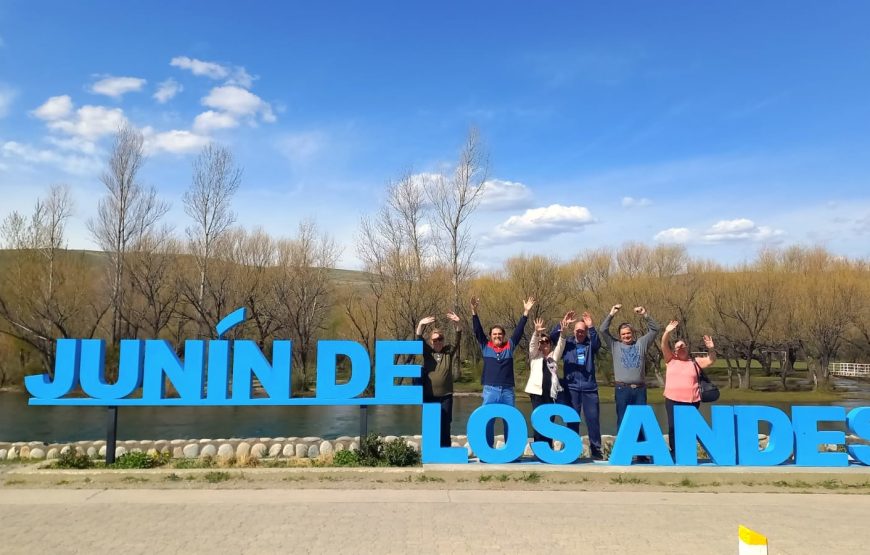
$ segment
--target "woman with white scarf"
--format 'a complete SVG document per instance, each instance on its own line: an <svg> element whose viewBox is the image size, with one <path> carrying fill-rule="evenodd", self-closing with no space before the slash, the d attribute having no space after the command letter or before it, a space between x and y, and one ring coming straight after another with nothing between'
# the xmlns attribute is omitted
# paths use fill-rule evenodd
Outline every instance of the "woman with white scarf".
<svg viewBox="0 0 870 555"><path fill-rule="evenodd" d="M573 325L575 321L574 311L569 311L563 319L558 341L554 349L546 332L544 320L540 317L535 320L535 329L529 344L529 354L530 372L525 392L529 394L533 412L539 405L556 403L562 388L557 374L558 364L565 346L565 330L573 329ZM534 441L547 441L552 448L552 440L534 431Z"/></svg>

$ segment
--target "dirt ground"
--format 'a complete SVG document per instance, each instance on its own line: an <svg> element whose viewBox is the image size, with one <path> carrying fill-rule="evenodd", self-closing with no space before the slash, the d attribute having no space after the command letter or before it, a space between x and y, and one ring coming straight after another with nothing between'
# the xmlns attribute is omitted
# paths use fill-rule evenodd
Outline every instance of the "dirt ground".
<svg viewBox="0 0 870 555"><path fill-rule="evenodd" d="M753 468L714 468L662 469L658 467L610 467L593 464L591 468L569 467L565 470L525 465L503 465L499 466L471 465L467 468L414 467L410 468L200 468L194 469L162 468L143 470L65 470L41 468L45 465L3 463L0 467L0 496L21 488L125 489L145 488L152 489L381 489L431 489L608 491L746 493L750 492L870 494L870 467L854 467L845 469Z"/></svg>

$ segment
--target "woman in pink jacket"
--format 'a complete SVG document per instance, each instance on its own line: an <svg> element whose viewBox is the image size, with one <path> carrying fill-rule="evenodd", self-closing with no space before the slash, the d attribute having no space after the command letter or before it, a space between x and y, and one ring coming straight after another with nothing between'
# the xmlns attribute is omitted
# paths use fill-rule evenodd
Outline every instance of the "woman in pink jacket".
<svg viewBox="0 0 870 555"><path fill-rule="evenodd" d="M690 356L688 344L684 339L677 340L672 351L670 344L670 335L679 325L678 320L672 320L666 327L661 340L661 346L666 366L665 386L664 393L668 422L669 446L673 457L675 447L674 432L674 412L673 407L677 405L691 405L697 408L700 406L700 371L711 366L715 360L714 342L708 334L703 337L704 343L708 351L708 356L695 358Z"/></svg>

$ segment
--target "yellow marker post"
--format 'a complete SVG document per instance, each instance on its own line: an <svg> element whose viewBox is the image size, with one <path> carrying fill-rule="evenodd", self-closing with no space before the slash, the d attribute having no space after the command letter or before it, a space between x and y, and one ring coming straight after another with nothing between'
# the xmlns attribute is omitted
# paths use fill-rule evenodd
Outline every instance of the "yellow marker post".
<svg viewBox="0 0 870 555"><path fill-rule="evenodd" d="M763 535L740 525L738 531L739 538L738 545L738 555L768 555L768 545L767 538Z"/></svg>

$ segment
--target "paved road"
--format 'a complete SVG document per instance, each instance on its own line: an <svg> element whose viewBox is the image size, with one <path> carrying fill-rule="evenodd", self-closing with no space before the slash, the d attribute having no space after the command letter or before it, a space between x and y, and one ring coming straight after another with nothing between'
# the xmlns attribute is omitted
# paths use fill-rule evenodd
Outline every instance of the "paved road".
<svg viewBox="0 0 870 555"><path fill-rule="evenodd" d="M481 553L662 553L677 554L736 553L738 524L744 524L769 536L771 554L833 554L866 552L870 536L865 520L870 511L870 496L853 495L602 492L376 490L55 490L0 489L0 550L4 553L221 553L230 552L253 553Z"/></svg>

